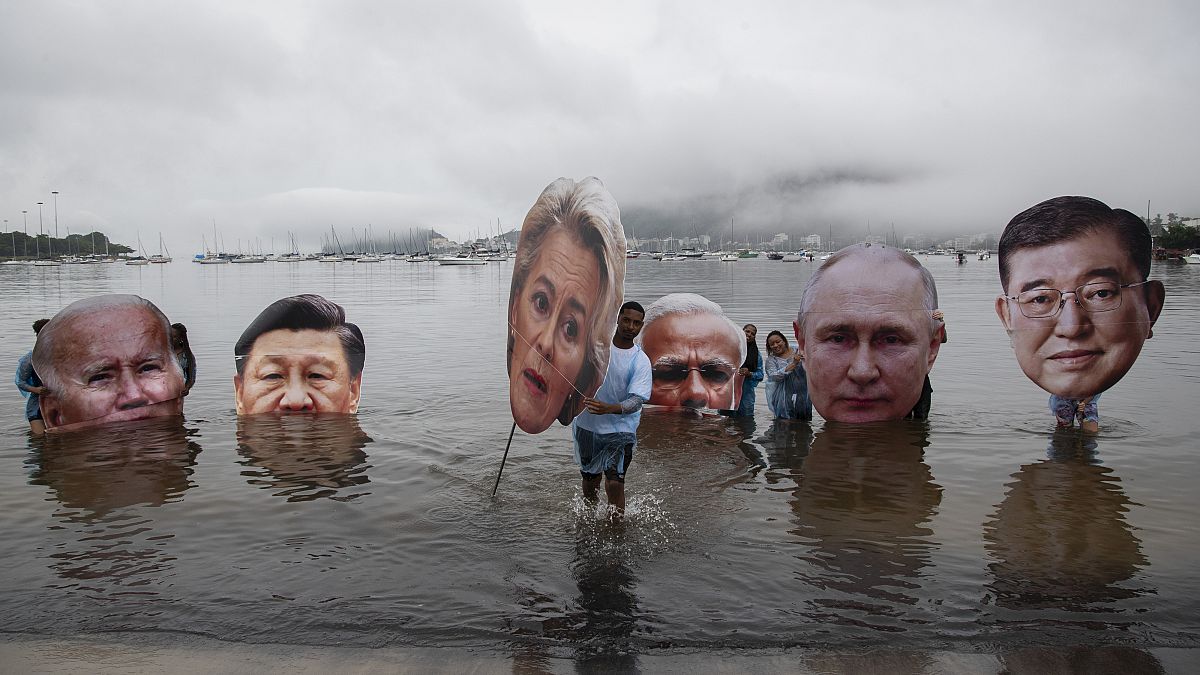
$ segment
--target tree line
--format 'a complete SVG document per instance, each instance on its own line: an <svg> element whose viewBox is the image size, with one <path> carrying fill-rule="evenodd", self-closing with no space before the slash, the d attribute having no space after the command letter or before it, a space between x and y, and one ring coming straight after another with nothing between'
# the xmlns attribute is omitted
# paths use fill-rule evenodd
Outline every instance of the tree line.
<svg viewBox="0 0 1200 675"><path fill-rule="evenodd" d="M1162 214L1157 214L1155 218L1150 220L1145 219L1151 232L1156 238L1157 246L1165 249L1180 250L1187 250L1200 248L1200 228L1184 225L1184 218L1175 213L1168 213L1164 224Z"/></svg>
<svg viewBox="0 0 1200 675"><path fill-rule="evenodd" d="M47 234L30 236L22 232L15 231L0 234L0 257L11 258L27 258L48 257L52 251L55 257L71 255L87 256L94 254L105 254L107 245L107 252L110 256L133 252L133 248L109 241L106 235L100 232L94 232L86 234L74 234L61 238L54 238Z"/></svg>

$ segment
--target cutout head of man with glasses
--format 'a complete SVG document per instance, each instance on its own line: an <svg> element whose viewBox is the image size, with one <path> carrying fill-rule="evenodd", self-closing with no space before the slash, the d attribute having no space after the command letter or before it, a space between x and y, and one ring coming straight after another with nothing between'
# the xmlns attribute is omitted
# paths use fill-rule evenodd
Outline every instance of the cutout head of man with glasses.
<svg viewBox="0 0 1200 675"><path fill-rule="evenodd" d="M1047 200L1020 213L1008 223L999 243L999 270L1004 293L995 300L995 309L1009 334L1020 367L1033 382L1056 397L1086 400L1110 388L1130 370L1162 309L1166 290L1160 281L1147 279L1151 267L1152 241L1147 226L1138 216L1088 197L1066 196Z"/></svg>
<svg viewBox="0 0 1200 675"><path fill-rule="evenodd" d="M722 410L737 409L741 394L742 377L738 371L746 356L747 340L742 329L726 316L719 305L697 294L677 293L662 297L647 307L640 342L651 364L653 382L650 403L656 405Z"/></svg>

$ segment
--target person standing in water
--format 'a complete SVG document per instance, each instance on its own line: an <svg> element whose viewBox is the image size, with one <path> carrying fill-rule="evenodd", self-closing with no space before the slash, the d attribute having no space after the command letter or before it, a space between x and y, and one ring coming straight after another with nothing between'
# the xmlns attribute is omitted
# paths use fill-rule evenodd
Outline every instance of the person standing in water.
<svg viewBox="0 0 1200 675"><path fill-rule="evenodd" d="M769 332L766 343L769 354L766 363L767 391L768 405L775 419L798 419L812 421L812 408L807 389L807 378L800 353L791 348L785 336L779 330Z"/></svg>
<svg viewBox="0 0 1200 675"><path fill-rule="evenodd" d="M45 427L40 410L40 394L46 392L42 382L34 370L32 363L32 350L19 359L14 383L26 399L25 414L32 433L40 434L45 432ZM50 320L42 318L34 322L32 326L36 336Z"/></svg>
<svg viewBox="0 0 1200 675"><path fill-rule="evenodd" d="M602 478L613 516L618 518L623 515L626 503L624 487L625 473L633 457L642 406L650 397L652 386L652 371L650 362L644 351L633 342L642 329L645 311L639 303L630 301L621 306L609 356L606 376L594 398L584 398L585 410L574 420L573 427L575 458L580 467L584 499L596 502Z"/></svg>
<svg viewBox="0 0 1200 675"><path fill-rule="evenodd" d="M738 373L743 378L740 403L736 411L731 412L732 417L753 418L756 399L756 386L764 379L763 361L756 342L757 328L754 324L747 324L742 328L746 336L747 348L746 356Z"/></svg>

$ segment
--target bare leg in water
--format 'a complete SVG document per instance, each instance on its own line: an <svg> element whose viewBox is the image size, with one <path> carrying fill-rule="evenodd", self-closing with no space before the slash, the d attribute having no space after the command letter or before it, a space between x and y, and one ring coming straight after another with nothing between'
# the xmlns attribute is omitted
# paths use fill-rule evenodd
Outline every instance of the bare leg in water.
<svg viewBox="0 0 1200 675"><path fill-rule="evenodd" d="M589 501L594 502L598 500L598 492L601 481L603 477L601 473L594 476L584 476L582 479L582 490L584 498Z"/></svg>
<svg viewBox="0 0 1200 675"><path fill-rule="evenodd" d="M1085 411L1086 407L1091 401L1093 397L1089 396L1079 401L1077 408L1077 413L1079 418L1081 431L1089 433L1098 433L1098 421L1085 419Z"/></svg>
<svg viewBox="0 0 1200 675"><path fill-rule="evenodd" d="M605 479L605 489L609 503L613 510L613 519L619 519L623 517L626 504L624 488L624 483L617 480Z"/></svg>
<svg viewBox="0 0 1200 675"><path fill-rule="evenodd" d="M618 519L623 516L626 504L623 482L609 479L604 479L603 475L592 476L582 478L582 490L584 498L592 503L598 501L598 493L601 482L603 480L606 494L610 506L613 510L613 518Z"/></svg>

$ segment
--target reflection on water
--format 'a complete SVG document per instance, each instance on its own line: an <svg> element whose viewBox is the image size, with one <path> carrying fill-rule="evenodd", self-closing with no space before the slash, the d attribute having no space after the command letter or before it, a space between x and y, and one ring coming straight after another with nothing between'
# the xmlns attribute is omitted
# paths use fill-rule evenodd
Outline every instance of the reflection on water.
<svg viewBox="0 0 1200 675"><path fill-rule="evenodd" d="M769 484L776 483L785 477L793 479L800 474L803 462L809 451L813 438L813 431L809 422L801 420L775 419L762 435L754 439L754 444L746 444L751 450L748 455L754 463L760 467L771 469L765 474ZM756 457L753 449L757 449L762 452Z"/></svg>
<svg viewBox="0 0 1200 675"><path fill-rule="evenodd" d="M1097 457L1098 438L1067 429L1056 432L1047 451L1048 459L1024 465L1013 475L1003 500L984 529L985 546L993 561L987 566L996 603L1002 607L1018 609L1057 608L1082 611L1097 603L1105 603L1149 592L1145 587L1125 584L1147 563L1139 541L1125 517L1132 505L1113 470L1100 464Z"/></svg>
<svg viewBox="0 0 1200 675"><path fill-rule="evenodd" d="M0 510L6 514L0 578L0 632L61 636L128 630L134 643L206 635L221 641L383 647L394 645L510 650L521 671L563 672L559 658L578 658L581 669L656 670L656 659L692 655L705 671L731 655L769 651L810 670L963 672L948 660L886 657L908 649L988 652L994 672L1103 671L1105 661L1155 673L1154 659L1134 648L1200 647L1200 603L1195 592L1195 513L1200 512L1191 410L1200 368L1194 336L1200 287L1199 270L1155 264L1153 275L1168 283L1167 307L1135 368L1112 391L1105 428L1095 439L1050 435L1044 397L1017 368L994 311L996 267L928 257L944 310L953 319L955 338L939 356L931 421L857 428L825 424L718 418L647 408L629 478L629 514L619 527L575 506L580 484L567 430L557 426L536 437L516 437L497 499L489 498L511 422L502 359L487 357L504 344L509 266L464 269L397 263L374 266L71 266L33 270L0 269L15 320L0 323L0 362L14 363L28 348L29 322L78 298L103 292L140 294L188 324L197 362L223 364L247 320L276 298L312 292L342 303L376 345L372 372L396 374L396 383L372 379L369 406L355 418L235 418L230 378L202 368L187 401L188 421L29 440L13 390L0 446ZM644 303L682 288L709 296L738 321L790 331L796 295L812 267L749 261L671 266L631 260L627 293ZM869 656L806 660L793 654L807 647ZM478 358L446 359L447 340Z"/></svg>
<svg viewBox="0 0 1200 675"><path fill-rule="evenodd" d="M917 601L911 591L920 587L919 574L929 563L931 550L937 547L928 524L941 500L942 488L933 482L931 468L922 460L928 434L925 422L900 422L856 426L829 423L813 440L807 455L794 454L789 468L796 475L792 501L793 525L791 533L809 544L809 549L798 557L812 565L811 571L802 571L799 576L815 588L840 591L843 595L814 598L813 604L823 608L852 609L867 615L898 616L894 603L912 605ZM857 621L843 613L832 620Z"/></svg>
<svg viewBox="0 0 1200 675"><path fill-rule="evenodd" d="M575 558L571 565L571 574L578 588L574 611L567 617L576 646L576 658L583 664L590 660L618 672L636 672L636 644L633 637L642 619L636 595L636 575L622 556L611 553L620 539L627 524L614 527L582 528L576 534ZM595 538L617 540L598 544Z"/></svg>
<svg viewBox="0 0 1200 675"><path fill-rule="evenodd" d="M276 495L286 497L290 503L325 498L348 502L371 492L362 489L352 490L370 482L366 472L370 467L363 448L373 440L363 431L354 415L321 414L267 414L238 416L237 425L238 452L244 459L241 463L248 468L242 472L250 484L270 490Z"/></svg>
<svg viewBox="0 0 1200 675"><path fill-rule="evenodd" d="M695 409L648 406L643 409L642 420L638 430L639 447L654 448L656 452L686 449L693 451L702 448L710 448L714 451L734 446L743 438L743 429L731 420L750 425L749 429L753 430L753 420L744 420L703 413Z"/></svg>
<svg viewBox="0 0 1200 675"><path fill-rule="evenodd" d="M110 425L99 429L51 434L38 438L31 460L30 484L49 486L64 509L55 516L90 522L101 519L114 509L134 505L159 505L179 498L191 485L190 479L200 446L188 437L195 432L186 428L181 417L173 417Z"/></svg>
<svg viewBox="0 0 1200 675"><path fill-rule="evenodd" d="M200 447L190 437L196 431L185 427L181 418L171 417L111 425L103 428L48 435L40 439L31 456L30 484L48 486L59 504L52 516L64 523L57 533L66 537L52 544L49 563L56 574L71 583L56 588L75 588L94 598L116 600L130 595L153 596L171 575L175 557L168 550L173 534L154 530L152 518L132 506L157 506L182 499L183 493L192 486L191 477Z"/></svg>

